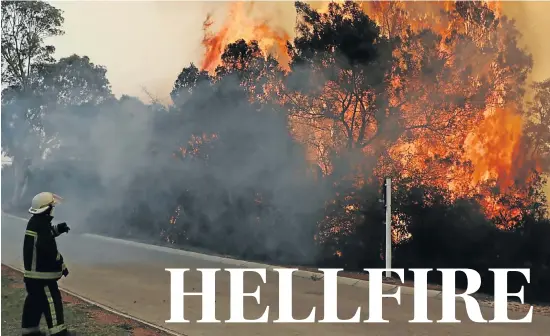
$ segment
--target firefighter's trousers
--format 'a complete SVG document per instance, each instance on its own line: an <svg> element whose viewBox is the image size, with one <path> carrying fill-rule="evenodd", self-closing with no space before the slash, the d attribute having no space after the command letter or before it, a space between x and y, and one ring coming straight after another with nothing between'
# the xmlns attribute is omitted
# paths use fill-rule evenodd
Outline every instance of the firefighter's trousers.
<svg viewBox="0 0 550 336"><path fill-rule="evenodd" d="M25 279L25 284L27 295L24 304L22 319L22 335L39 335L40 330L39 327L42 314L44 314L49 330L50 335L66 335L67 331L64 322L64 315L61 294L58 287L57 281L53 280L43 280Z"/></svg>

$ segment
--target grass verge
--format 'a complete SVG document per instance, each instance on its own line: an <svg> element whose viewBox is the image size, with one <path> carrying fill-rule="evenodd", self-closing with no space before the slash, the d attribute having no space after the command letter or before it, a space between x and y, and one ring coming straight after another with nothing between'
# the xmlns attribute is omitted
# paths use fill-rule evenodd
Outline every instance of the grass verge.
<svg viewBox="0 0 550 336"><path fill-rule="evenodd" d="M69 330L76 332L77 335L102 336L168 336L169 334L151 328L129 319L117 315L83 301L75 297L62 292L62 296L64 304L65 320ZM2 265L1 270L1 313L2 319L1 334L7 336L17 336L21 334L21 314L26 293L21 273ZM47 329L46 322L42 317L41 326L43 330Z"/></svg>

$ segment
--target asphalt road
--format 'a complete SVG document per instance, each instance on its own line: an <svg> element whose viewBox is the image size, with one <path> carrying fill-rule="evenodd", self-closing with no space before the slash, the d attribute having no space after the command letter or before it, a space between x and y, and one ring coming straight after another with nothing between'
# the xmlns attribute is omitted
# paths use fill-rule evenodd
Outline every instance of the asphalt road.
<svg viewBox="0 0 550 336"><path fill-rule="evenodd" d="M58 244L70 271L70 276L59 281L62 287L102 304L155 324L188 336L215 335L240 336L292 336L313 335L317 336L380 335L396 336L403 335L490 335L509 336L549 335L550 318L534 315L532 324L478 324L468 321L464 304L457 301L457 318L465 321L459 324L411 324L407 321L413 318L413 296L403 294L400 306L394 299L384 299L383 317L391 322L387 324L323 324L319 323L313 324L205 324L195 323L201 316L201 297L185 297L185 316L192 323L182 324L169 324L164 322L170 318L170 275L164 268L229 268L226 265L149 249L69 233L58 238ZM263 314L266 304L270 306L270 322L278 318L278 280L275 273L268 271L267 284L261 284L261 278L252 274L245 275L245 292L253 292L259 284L261 300L259 305L251 298L245 298L245 318L258 318ZM317 307L317 320L322 319L323 303L323 282L295 277L293 281L294 298L293 307L295 318L306 318L313 307ZM21 267L22 243L26 222L2 215L1 230L1 259L4 264ZM339 284L338 291L338 313L340 318L351 318L358 306L362 307L361 320L368 319L368 290ZM217 294L216 317L222 321L229 319L229 276L225 271L218 275L216 286ZM190 272L185 279L185 291L201 291L201 277L199 272ZM436 320L441 317L441 301L437 299L428 299L429 318ZM485 319L492 319L492 309L482 308ZM510 318L521 318L525 314L510 312Z"/></svg>

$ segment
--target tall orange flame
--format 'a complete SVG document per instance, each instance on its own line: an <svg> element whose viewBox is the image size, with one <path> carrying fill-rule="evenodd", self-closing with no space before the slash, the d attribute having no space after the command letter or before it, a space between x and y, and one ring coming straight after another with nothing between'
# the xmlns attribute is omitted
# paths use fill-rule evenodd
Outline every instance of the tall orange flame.
<svg viewBox="0 0 550 336"><path fill-rule="evenodd" d="M288 63L289 57L286 51L286 44L290 39L290 35L286 32L282 31L278 31L270 27L267 22L255 22L250 15L254 7L254 3L235 2L237 3L231 3L227 19L216 33L212 33L211 30L213 23L211 16L208 16L203 25L205 35L202 42L205 49L205 53L202 61L201 68L211 73L221 64L221 56L226 45L240 39L247 41L257 40L263 51L275 55L283 67L288 69Z"/></svg>

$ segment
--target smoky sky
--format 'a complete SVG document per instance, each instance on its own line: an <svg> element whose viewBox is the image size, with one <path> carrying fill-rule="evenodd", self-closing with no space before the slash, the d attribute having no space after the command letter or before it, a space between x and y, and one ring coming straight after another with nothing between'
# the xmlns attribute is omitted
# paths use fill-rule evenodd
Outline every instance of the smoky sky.
<svg viewBox="0 0 550 336"><path fill-rule="evenodd" d="M109 70L108 75L116 95L128 94L149 102L150 98L143 88L168 103L174 77L182 67L191 62L199 63L202 58L204 50L201 43L203 37L202 24L208 12L213 13L216 25L222 24L227 18L228 3L220 2L160 1L130 2L50 1L53 5L63 10L65 19L64 29L65 35L52 39L51 43L56 45L56 57L65 57L73 53L89 55L94 62L107 66ZM548 44L539 42L545 40L545 33L550 29L545 14L549 10L550 2L517 2L502 2L503 12L515 20L523 36L522 41L533 55L535 60L532 74L533 80L543 80L550 77L550 65L548 61ZM255 4L256 15L269 21L274 25L287 30L292 38L294 34L295 10L291 1L265 3L261 2ZM320 6L321 2L312 2L312 6Z"/></svg>

